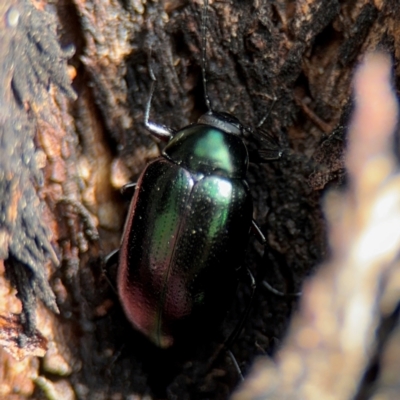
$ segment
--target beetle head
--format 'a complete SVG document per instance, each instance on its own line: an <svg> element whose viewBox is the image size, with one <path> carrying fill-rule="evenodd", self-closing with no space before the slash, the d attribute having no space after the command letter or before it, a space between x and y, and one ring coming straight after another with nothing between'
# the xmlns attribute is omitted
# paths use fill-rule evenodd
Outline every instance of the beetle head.
<svg viewBox="0 0 400 400"><path fill-rule="evenodd" d="M198 123L203 124L209 125L217 128L225 132L236 135L242 135L245 129L238 119L232 115L224 112L210 111L204 114L198 119Z"/></svg>

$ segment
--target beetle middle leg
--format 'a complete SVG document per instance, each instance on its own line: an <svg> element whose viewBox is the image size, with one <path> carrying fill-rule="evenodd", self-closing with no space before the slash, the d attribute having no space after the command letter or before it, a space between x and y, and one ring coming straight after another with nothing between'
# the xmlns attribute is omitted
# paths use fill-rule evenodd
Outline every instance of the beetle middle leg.
<svg viewBox="0 0 400 400"><path fill-rule="evenodd" d="M247 305L235 327L224 343L217 348L208 365L208 370L212 366L224 351L229 354L241 380L244 380L240 367L231 350L232 346L238 338L242 331L245 323L251 311L255 294L258 285L254 276L248 268L241 268L241 271L245 271L251 292ZM294 293L284 293L274 288L264 280L261 280L262 285L275 295L283 297L299 297L302 292ZM260 243L264 245L266 244L266 239L257 223L252 219L251 229Z"/></svg>
<svg viewBox="0 0 400 400"><path fill-rule="evenodd" d="M261 280L262 284L266 289L272 293L277 296L284 297L297 297L301 296L301 292L286 293L278 290L271 286L266 280ZM265 246L267 241L259 226L257 224L253 219L252 221L251 230L255 236L259 243Z"/></svg>
<svg viewBox="0 0 400 400"><path fill-rule="evenodd" d="M115 279L110 278L109 274L111 270L117 266L119 257L119 249L114 249L116 250L111 251L104 259L102 270L103 275L107 282L110 286L113 292L116 294L118 293L116 288L113 282L113 279L115 282ZM111 274L112 275L116 275L116 272Z"/></svg>
<svg viewBox="0 0 400 400"><path fill-rule="evenodd" d="M265 245L266 243L266 239L260 228L253 218L252 220L251 226L251 230L259 242L260 244Z"/></svg>
<svg viewBox="0 0 400 400"><path fill-rule="evenodd" d="M120 191L122 195L129 194L133 194L136 189L137 183L135 182L131 182L126 184L120 189Z"/></svg>
<svg viewBox="0 0 400 400"><path fill-rule="evenodd" d="M104 257L102 267L102 271L103 275L108 283L115 294L117 294L117 290L114 283L116 279L116 272L111 272L111 278L110 276L110 272L117 267L119 259L119 249L115 249L108 254ZM131 182L126 184L119 190L122 195L128 194L133 195L135 191L137 186L137 182Z"/></svg>

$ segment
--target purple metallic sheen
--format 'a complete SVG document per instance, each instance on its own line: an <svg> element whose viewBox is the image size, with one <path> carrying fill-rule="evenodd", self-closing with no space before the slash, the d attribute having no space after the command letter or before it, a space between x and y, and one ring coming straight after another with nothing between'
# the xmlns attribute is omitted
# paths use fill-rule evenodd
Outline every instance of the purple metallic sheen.
<svg viewBox="0 0 400 400"><path fill-rule="evenodd" d="M217 176L196 175L165 158L161 157L148 164L139 179L129 211L121 245L117 283L120 300L127 317L134 327L160 348L168 348L180 340L189 340L191 336L221 320L234 295L237 283L236 272L242 261L251 222L252 204L247 184L241 179L228 179Z"/></svg>

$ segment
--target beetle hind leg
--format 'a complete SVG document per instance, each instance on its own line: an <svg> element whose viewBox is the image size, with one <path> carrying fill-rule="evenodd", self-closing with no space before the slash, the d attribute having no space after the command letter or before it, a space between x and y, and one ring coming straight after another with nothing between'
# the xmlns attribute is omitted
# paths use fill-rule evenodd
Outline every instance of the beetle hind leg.
<svg viewBox="0 0 400 400"><path fill-rule="evenodd" d="M235 356L234 355L230 349L228 349L227 352L231 359L234 366L235 366L237 373L240 378L240 379L243 383L244 379L242 372L238 363Z"/></svg>
<svg viewBox="0 0 400 400"><path fill-rule="evenodd" d="M280 291L271 286L265 279L264 281L263 279L262 284L268 291L277 296L284 297L300 297L302 294L302 292L287 293L283 292Z"/></svg>
<svg viewBox="0 0 400 400"><path fill-rule="evenodd" d="M239 336L251 310L255 292L257 287L255 278L249 269L245 268L247 274L247 278L249 282L251 290L250 298L238 322L233 330L223 344L218 347L214 354L211 358L207 369L210 369L211 367L221 355L223 351L227 352L230 356L241 380L244 379L240 368L237 362L230 349Z"/></svg>

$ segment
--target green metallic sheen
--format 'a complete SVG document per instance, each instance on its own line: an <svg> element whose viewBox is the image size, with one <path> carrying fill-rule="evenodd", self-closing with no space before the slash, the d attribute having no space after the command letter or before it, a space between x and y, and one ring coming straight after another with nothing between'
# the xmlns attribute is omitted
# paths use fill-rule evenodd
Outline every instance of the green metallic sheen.
<svg viewBox="0 0 400 400"><path fill-rule="evenodd" d="M247 149L240 137L203 124L196 124L183 129L172 138L164 150L164 156L155 160L148 165L139 179L130 208L121 246L118 276L118 291L125 313L133 325L159 347L167 348L176 343L192 342L197 334L202 336L208 328L215 327L225 315L235 293L237 281L236 273L243 260L252 218L252 201L248 186L244 178L248 163Z"/></svg>
<svg viewBox="0 0 400 400"><path fill-rule="evenodd" d="M245 178L249 161L247 149L240 136L228 134L217 128L208 125L196 124L180 130L170 141L164 150L164 155L183 167L193 172L208 174L217 174L231 178Z"/></svg>

